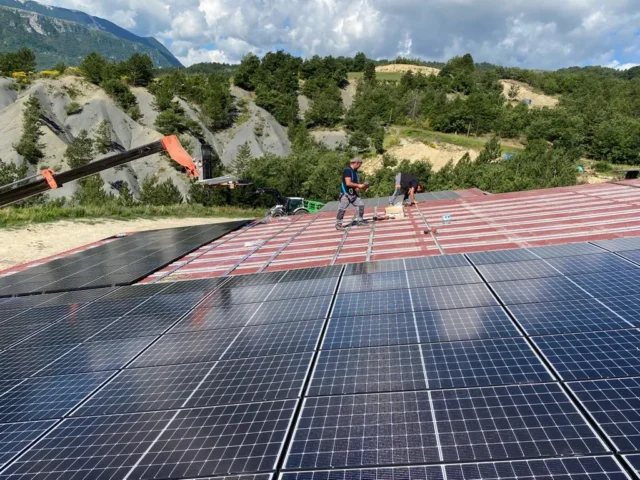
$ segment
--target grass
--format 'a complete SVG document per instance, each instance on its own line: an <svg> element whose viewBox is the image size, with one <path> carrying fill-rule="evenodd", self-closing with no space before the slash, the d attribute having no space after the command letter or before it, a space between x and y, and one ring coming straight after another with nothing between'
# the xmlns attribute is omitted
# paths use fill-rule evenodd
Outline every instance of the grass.
<svg viewBox="0 0 640 480"><path fill-rule="evenodd" d="M471 136L450 134L409 127L399 127L399 137L414 138L426 141L440 142L454 145L468 149L482 150L489 139L481 137L473 137ZM503 150L506 154L525 150L523 146L503 142Z"/></svg>
<svg viewBox="0 0 640 480"><path fill-rule="evenodd" d="M130 207L115 205L87 206L55 206L49 205L19 208L11 207L0 209L0 228L15 227L35 223L42 223L63 220L89 219L98 220L112 219L123 220L131 220L139 218L165 218L169 217L190 218L212 218L216 217L233 218L255 218L264 216L264 211L255 209L243 209L235 207L205 207L201 205L181 204L179 205L163 206L138 205Z"/></svg>

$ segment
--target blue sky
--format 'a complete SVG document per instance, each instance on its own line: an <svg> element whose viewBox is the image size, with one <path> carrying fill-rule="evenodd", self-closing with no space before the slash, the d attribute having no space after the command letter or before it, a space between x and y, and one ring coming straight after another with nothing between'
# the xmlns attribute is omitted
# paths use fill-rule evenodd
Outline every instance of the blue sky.
<svg viewBox="0 0 640 480"><path fill-rule="evenodd" d="M624 68L640 64L640 9L636 0L431 0L146 0L40 0L44 3L77 9L106 18L138 34L154 36L164 43L186 64L204 61L236 62L249 50L259 54L279 48L304 56L319 55L352 55L361 50L373 58L393 58L399 54L440 61L469 51L477 61L532 68L553 69L577 65L600 65Z"/></svg>

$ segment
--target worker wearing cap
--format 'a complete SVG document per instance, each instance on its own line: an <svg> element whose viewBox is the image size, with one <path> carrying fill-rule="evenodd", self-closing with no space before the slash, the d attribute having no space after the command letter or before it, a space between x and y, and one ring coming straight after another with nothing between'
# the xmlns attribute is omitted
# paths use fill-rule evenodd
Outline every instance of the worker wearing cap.
<svg viewBox="0 0 640 480"><path fill-rule="evenodd" d="M341 191L339 202L339 207L336 218L336 230L342 230L345 228L342 223L346 209L352 204L357 210L357 225L361 225L365 223L363 218L364 212L364 204L362 200L359 196L359 190L367 190L369 186L365 183L359 183L358 170L362 164L362 159L357 157L350 160L350 166L345 169L342 176Z"/></svg>
<svg viewBox="0 0 640 480"><path fill-rule="evenodd" d="M389 202L389 205L394 205L401 191L404 192L403 204L410 197L414 204L418 203L415 197L415 192L423 192L423 187L416 178L409 174L405 173L397 173L395 180L395 190Z"/></svg>

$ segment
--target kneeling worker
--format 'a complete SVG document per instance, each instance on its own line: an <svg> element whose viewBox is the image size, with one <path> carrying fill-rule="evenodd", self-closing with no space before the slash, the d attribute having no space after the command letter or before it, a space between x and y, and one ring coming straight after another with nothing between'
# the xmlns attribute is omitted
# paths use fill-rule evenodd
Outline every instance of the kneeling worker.
<svg viewBox="0 0 640 480"><path fill-rule="evenodd" d="M422 192L424 189L417 179L411 175L406 173L397 173L395 180L395 189L392 197L389 202L389 205L394 205L401 191L404 191L404 195L403 204L410 197L414 204L418 203L415 198L415 192Z"/></svg>
<svg viewBox="0 0 640 480"><path fill-rule="evenodd" d="M363 202L359 196L359 190L368 190L368 184L364 183L359 183L358 170L362 164L362 158L355 158L351 159L350 166L345 169L342 176L341 191L339 202L339 207L336 218L336 230L344 230L345 228L342 223L346 209L352 204L357 209L357 226L361 225L365 223L363 217L365 208Z"/></svg>

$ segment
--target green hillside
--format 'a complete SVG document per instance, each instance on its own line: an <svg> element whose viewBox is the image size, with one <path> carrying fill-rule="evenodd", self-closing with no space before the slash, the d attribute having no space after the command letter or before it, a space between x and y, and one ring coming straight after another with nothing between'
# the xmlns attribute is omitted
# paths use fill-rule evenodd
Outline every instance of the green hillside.
<svg viewBox="0 0 640 480"><path fill-rule="evenodd" d="M23 47L29 47L36 55L38 69L47 69L60 62L70 65L78 65L90 52L94 51L111 60L120 61L129 57L134 53L148 54L157 67L172 67L181 66L180 62L163 46L156 39L139 37L105 20L93 17L83 13L70 10L43 6L35 2L20 2L13 0L0 0L0 52L15 51Z"/></svg>

